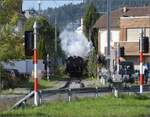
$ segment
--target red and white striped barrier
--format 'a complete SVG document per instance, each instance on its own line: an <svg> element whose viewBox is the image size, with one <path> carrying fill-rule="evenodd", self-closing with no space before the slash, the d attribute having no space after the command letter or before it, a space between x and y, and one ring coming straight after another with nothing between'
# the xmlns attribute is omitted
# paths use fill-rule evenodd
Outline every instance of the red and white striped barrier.
<svg viewBox="0 0 150 117"><path fill-rule="evenodd" d="M34 69L34 102L35 106L38 106L38 84L37 71L37 63L38 63L37 59L38 61L37 56L37 23L36 20L33 27L34 29L34 53L33 57Z"/></svg>
<svg viewBox="0 0 150 117"><path fill-rule="evenodd" d="M142 46L143 36L143 29L142 32L140 40L140 77L139 81L140 87L140 93L143 93L143 86L144 82L143 71L143 52L142 50L143 46L142 48L143 44Z"/></svg>

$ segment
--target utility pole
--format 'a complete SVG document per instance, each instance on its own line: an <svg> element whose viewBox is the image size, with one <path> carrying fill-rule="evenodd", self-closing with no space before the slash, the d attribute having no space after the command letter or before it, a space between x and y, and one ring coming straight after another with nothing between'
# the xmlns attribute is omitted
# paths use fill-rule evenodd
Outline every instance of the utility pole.
<svg viewBox="0 0 150 117"><path fill-rule="evenodd" d="M110 53L110 46L111 32L111 0L107 0L107 62L108 60L107 65L107 69L110 69L110 58L111 60Z"/></svg>
<svg viewBox="0 0 150 117"><path fill-rule="evenodd" d="M46 68L47 66L46 71L47 80L49 80L50 74L49 65L50 67L49 58L49 54L47 52L47 58L46 56L47 61L46 59L47 63L47 64Z"/></svg>
<svg viewBox="0 0 150 117"><path fill-rule="evenodd" d="M119 70L120 58L119 60L120 56L120 45L118 41L117 46L117 74L119 74Z"/></svg>
<svg viewBox="0 0 150 117"><path fill-rule="evenodd" d="M55 50L54 55L54 73L56 73L56 69L57 61L57 18L55 14L55 40L54 45L55 43L54 47L55 45L54 50L55 48L54 52Z"/></svg>
<svg viewBox="0 0 150 117"><path fill-rule="evenodd" d="M57 19L55 15L55 54L57 54Z"/></svg>

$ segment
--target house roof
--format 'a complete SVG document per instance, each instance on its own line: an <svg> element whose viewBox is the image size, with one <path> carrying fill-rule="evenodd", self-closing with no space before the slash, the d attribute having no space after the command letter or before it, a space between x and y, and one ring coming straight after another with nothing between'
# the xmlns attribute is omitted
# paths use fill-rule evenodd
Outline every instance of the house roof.
<svg viewBox="0 0 150 117"><path fill-rule="evenodd" d="M120 8L116 10L112 11L111 18L111 27L114 28L120 28L120 17L128 17L133 16L131 17L140 16L150 16L150 7L122 7L124 8ZM107 26L107 15L104 15L100 17L96 22L94 26L94 28L106 28ZM125 12L122 11L126 10L125 11Z"/></svg>

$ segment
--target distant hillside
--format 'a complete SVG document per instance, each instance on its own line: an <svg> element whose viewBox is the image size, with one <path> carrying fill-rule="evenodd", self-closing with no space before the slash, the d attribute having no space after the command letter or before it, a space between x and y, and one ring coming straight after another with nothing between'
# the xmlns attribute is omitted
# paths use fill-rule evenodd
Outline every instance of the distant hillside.
<svg viewBox="0 0 150 117"><path fill-rule="evenodd" d="M49 8L42 13L49 19L49 20L53 25L55 20L55 15L57 18L57 23L59 24L57 24L60 29L63 29L67 24L73 22L71 23L75 23L75 25L77 25L76 23L78 23L80 18L81 18L81 17L84 13L85 9L87 5L93 3L96 7L98 12L105 12L107 9L107 0L86 0L86 3L83 4L83 3L75 5L71 4L62 6L62 7L51 9L53 8ZM112 9L115 9L126 6L134 7L141 6L150 6L150 0L112 0ZM77 21L78 19L78 22L75 21Z"/></svg>

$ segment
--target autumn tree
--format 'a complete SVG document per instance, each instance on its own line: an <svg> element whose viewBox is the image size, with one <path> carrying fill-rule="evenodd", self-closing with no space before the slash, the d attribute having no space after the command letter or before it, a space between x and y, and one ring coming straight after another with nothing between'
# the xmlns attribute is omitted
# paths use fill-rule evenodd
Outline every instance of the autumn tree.
<svg viewBox="0 0 150 117"><path fill-rule="evenodd" d="M23 44L23 39L22 34L14 32L18 21L21 16L21 12L22 0L13 0L13 3L12 0L1 0L0 3L0 35L1 33L0 40L0 49L1 47L0 54L0 60L2 60L6 61L12 59L19 59L24 58L23 53L24 49Z"/></svg>

